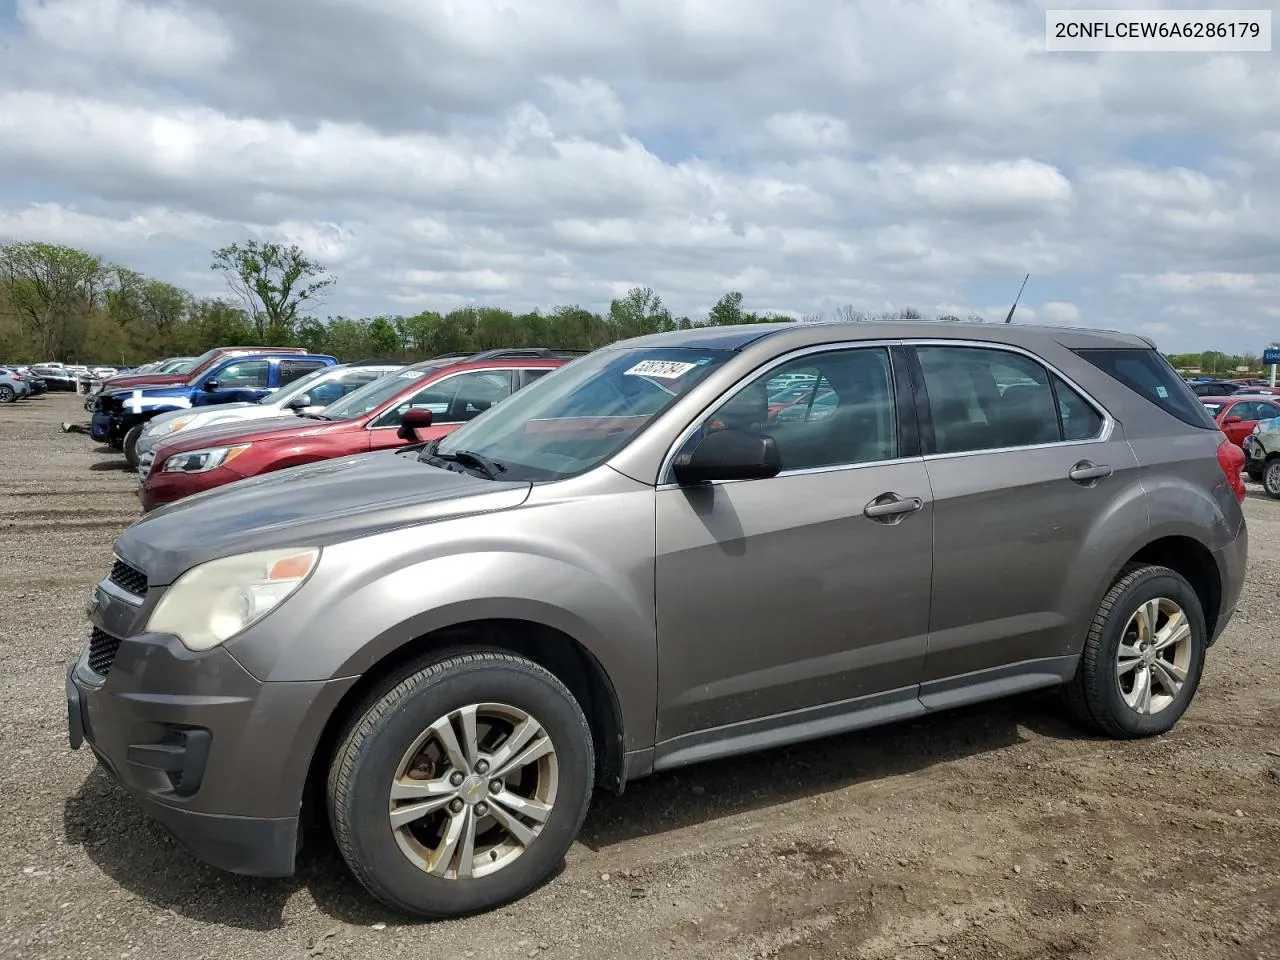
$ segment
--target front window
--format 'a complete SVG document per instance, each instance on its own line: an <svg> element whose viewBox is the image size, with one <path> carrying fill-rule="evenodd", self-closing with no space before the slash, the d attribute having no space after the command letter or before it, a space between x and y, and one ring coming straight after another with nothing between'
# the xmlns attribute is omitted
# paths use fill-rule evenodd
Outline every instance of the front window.
<svg viewBox="0 0 1280 960"><path fill-rule="evenodd" d="M446 457L458 452L478 454L502 465L501 480L555 481L592 469L620 450L689 389L732 356L729 351L638 347L602 349L577 360L521 390L518 402L504 404L466 424L423 452L424 459L436 454Z"/></svg>
<svg viewBox="0 0 1280 960"><path fill-rule="evenodd" d="M470 371L443 377L412 396L405 399L379 416L372 426L376 428L400 427L406 412L413 408L431 410L435 424L468 422L511 394L511 371L506 369Z"/></svg>
<svg viewBox="0 0 1280 960"><path fill-rule="evenodd" d="M363 416L370 413L405 390L413 384L428 375L434 368L409 369L378 379L326 406L319 414L320 418L331 420L344 420Z"/></svg>
<svg viewBox="0 0 1280 960"><path fill-rule="evenodd" d="M226 366L216 377L219 390L247 389L266 389L269 382L269 360L245 360Z"/></svg>

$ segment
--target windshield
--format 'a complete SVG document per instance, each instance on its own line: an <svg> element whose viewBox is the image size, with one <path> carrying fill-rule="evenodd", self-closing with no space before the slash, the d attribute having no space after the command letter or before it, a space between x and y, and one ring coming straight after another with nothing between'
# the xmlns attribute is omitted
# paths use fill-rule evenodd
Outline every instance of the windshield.
<svg viewBox="0 0 1280 960"><path fill-rule="evenodd" d="M622 449L681 395L732 356L728 351L638 347L603 349L578 359L520 391L515 402L503 402L422 451L423 460L435 455L449 457L459 452L477 454L503 465L502 480L556 481L591 469Z"/></svg>
<svg viewBox="0 0 1280 960"><path fill-rule="evenodd" d="M180 371L183 372L191 372L197 370L203 372L203 368L219 354L221 348L213 348L193 360L192 365L189 371Z"/></svg>
<svg viewBox="0 0 1280 960"><path fill-rule="evenodd" d="M352 392L323 408L318 415L324 419L337 420L344 420L368 414L404 390L414 381L420 380L436 368L421 368L406 370L381 377Z"/></svg>
<svg viewBox="0 0 1280 960"><path fill-rule="evenodd" d="M196 366L196 359L188 359L170 361L160 366L158 372L165 374L182 374L190 372Z"/></svg>

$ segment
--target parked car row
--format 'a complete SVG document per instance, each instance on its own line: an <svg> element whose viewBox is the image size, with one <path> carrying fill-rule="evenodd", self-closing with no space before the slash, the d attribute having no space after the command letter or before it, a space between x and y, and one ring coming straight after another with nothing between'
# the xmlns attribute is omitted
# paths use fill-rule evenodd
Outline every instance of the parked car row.
<svg viewBox="0 0 1280 960"><path fill-rule="evenodd" d="M43 392L47 387L42 379L33 375L27 367L15 366L0 366L0 404L8 404Z"/></svg>
<svg viewBox="0 0 1280 960"><path fill-rule="evenodd" d="M147 513L116 540L114 565L89 596L90 637L65 678L70 746L89 744L106 769L195 855L234 873L288 876L305 835L328 829L356 879L388 906L424 917L451 916L494 907L523 895L553 875L583 823L593 792L686 764L862 728L1031 689L1062 687L1070 713L1090 730L1121 739L1167 732L1191 704L1208 651L1237 610L1247 555L1241 451L1163 357L1143 338L1059 326L886 323L752 325L681 331L620 342L578 358L548 350L491 351L390 368L280 352L211 351L184 379L104 388L92 407L98 437L120 443L133 431ZM283 367L304 361L317 366L283 384Z"/></svg>

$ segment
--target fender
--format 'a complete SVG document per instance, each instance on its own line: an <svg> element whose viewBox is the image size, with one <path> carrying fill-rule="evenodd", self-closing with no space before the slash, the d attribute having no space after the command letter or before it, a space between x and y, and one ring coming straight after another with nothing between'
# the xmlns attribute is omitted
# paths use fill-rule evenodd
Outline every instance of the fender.
<svg viewBox="0 0 1280 960"><path fill-rule="evenodd" d="M655 725L657 666L652 556L652 488L636 495L647 499L647 510L618 510L613 496L575 502L525 511L518 509L412 528L412 550L405 552L407 528L327 547L312 577L277 615L269 616L226 646L229 652L254 676L267 681L299 682L358 676L410 641L434 631L471 621L497 619L523 620L557 629L581 644L600 665L617 694L619 711L628 719L625 750L651 748ZM565 512L565 523L591 531L580 545L577 537L546 538L547 509ZM524 516L538 515L531 534L522 530ZM603 520L606 512L613 518L612 527Z"/></svg>

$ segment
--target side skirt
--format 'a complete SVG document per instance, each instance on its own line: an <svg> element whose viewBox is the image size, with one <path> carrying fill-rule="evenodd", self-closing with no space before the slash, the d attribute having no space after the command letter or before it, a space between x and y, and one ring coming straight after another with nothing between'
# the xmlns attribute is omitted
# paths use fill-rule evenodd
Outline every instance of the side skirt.
<svg viewBox="0 0 1280 960"><path fill-rule="evenodd" d="M934 712L1064 684L1074 676L1080 656L1076 655L1027 661L871 695L690 733L656 744L650 767L647 757L627 766L630 778L646 772L670 769L685 765L817 739L904 720Z"/></svg>

